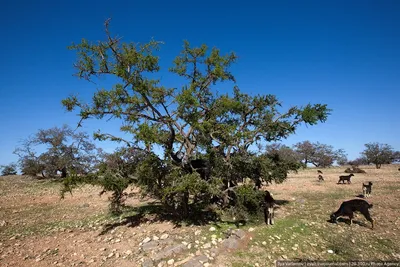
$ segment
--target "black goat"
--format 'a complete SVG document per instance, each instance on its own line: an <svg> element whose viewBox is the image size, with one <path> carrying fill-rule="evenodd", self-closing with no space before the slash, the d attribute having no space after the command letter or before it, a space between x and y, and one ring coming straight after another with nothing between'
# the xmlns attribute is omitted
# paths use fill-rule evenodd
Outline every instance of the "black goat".
<svg viewBox="0 0 400 267"><path fill-rule="evenodd" d="M323 174L324 173L320 170L317 170L318 175L319 174Z"/></svg>
<svg viewBox="0 0 400 267"><path fill-rule="evenodd" d="M352 221L354 217L354 212L357 211L364 215L364 216L367 220L371 222L372 226L371 229L373 229L374 225L373 220L370 215L369 210L369 209L373 207L373 205L368 203L367 201L360 199L354 199L352 200L343 202L337 211L331 214L330 219L331 223L336 223L338 217L344 216L348 216L350 219L350 226L352 223Z"/></svg>
<svg viewBox="0 0 400 267"><path fill-rule="evenodd" d="M273 225L274 223L274 211L275 201L269 191L265 190L264 203L263 202L264 210L264 214L265 222L268 226L268 224Z"/></svg>
<svg viewBox="0 0 400 267"><path fill-rule="evenodd" d="M193 169L200 174L201 178L204 180L209 180L211 173L211 165L209 161L204 159L193 159L195 160L190 160L189 172L192 173L191 169L192 170Z"/></svg>
<svg viewBox="0 0 400 267"><path fill-rule="evenodd" d="M372 191L372 187L373 183L372 182L368 182L370 183L364 184L364 182L362 186L363 194L365 197L369 197Z"/></svg>
<svg viewBox="0 0 400 267"><path fill-rule="evenodd" d="M351 175L347 175L339 176L339 179L338 184L342 181L344 185L344 181L347 181L348 185L349 184L351 183L350 179L352 178L350 177L355 175L353 174L349 174Z"/></svg>
<svg viewBox="0 0 400 267"><path fill-rule="evenodd" d="M320 181L324 181L324 179L322 175L318 175L318 180Z"/></svg>

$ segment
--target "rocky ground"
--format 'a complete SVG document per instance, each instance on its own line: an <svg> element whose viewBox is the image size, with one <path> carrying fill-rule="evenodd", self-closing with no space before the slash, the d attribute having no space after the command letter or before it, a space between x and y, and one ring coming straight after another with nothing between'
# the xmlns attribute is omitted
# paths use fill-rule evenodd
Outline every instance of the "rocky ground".
<svg viewBox="0 0 400 267"><path fill-rule="evenodd" d="M353 178L353 183L349 185L336 185L337 177L342 174L343 168L332 168L323 170L325 182L318 182L316 169L305 170L291 175L285 183L267 187L279 204L276 210L276 223L272 226L266 226L262 222L244 225L228 221L214 222L204 225L187 224L181 225L167 219L160 219L153 211L157 204L150 199L131 198L127 204L133 208L117 218L107 214L107 196L98 196L99 188L86 186L63 199L59 197L60 184L49 181L43 181L21 176L0 177L0 266L197 266L274 266L275 261L281 259L342 260L362 259L367 260L400 260L400 221L399 217L400 203L400 173L395 166L384 166L380 171L366 166L367 174L356 174ZM376 222L376 229L371 230L367 221L360 214L355 220L355 225L349 226L344 219L337 224L328 223L329 214L337 209L342 201L353 198L361 192L361 182L374 181L373 194L368 200L375 205L371 213Z"/></svg>

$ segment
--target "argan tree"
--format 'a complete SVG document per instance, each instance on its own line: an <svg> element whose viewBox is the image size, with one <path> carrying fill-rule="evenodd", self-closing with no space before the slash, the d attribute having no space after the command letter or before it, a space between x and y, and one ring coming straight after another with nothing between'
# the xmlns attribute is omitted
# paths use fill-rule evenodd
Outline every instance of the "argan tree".
<svg viewBox="0 0 400 267"><path fill-rule="evenodd" d="M16 175L17 173L17 165L14 163L9 164L4 166L0 166L0 169L2 169L1 174L1 176L3 176Z"/></svg>
<svg viewBox="0 0 400 267"><path fill-rule="evenodd" d="M57 173L60 173L61 178L65 178L69 172L73 172L79 174L85 174L92 171L97 158L96 156L97 152L95 146L86 133L78 132L74 132L69 126L65 125L60 128L56 127L48 129L41 129L33 136L23 141L21 146L13 152L19 156L19 163L22 173L35 176L36 174L41 173L43 177L56 177ZM45 152L38 154L34 149L39 146L45 147Z"/></svg>
<svg viewBox="0 0 400 267"><path fill-rule="evenodd" d="M164 204L177 210L184 216L188 216L191 206L213 202L235 205L235 193L238 189L237 178L244 176L259 176L270 181L282 181L280 176L274 175L273 163L271 159L258 157L257 151L252 151L255 144L262 142L272 142L280 140L295 132L296 128L303 123L311 125L325 121L329 111L324 104L309 104L303 107L293 107L286 111L282 111L281 104L274 95L248 95L235 86L231 93L217 94L217 85L222 82L236 82L229 68L238 59L234 53L222 54L218 48L209 49L206 45L193 47L185 40L182 52L175 59L169 71L174 75L182 86L171 88L164 87L156 77L160 67L157 53L162 43L152 40L147 43L124 43L120 38L112 36L109 31L109 21L105 22L106 37L104 41L91 42L83 39L81 43L70 46L79 55L75 64L78 77L94 82L105 76L110 76L118 82L111 88L99 89L88 102L71 96L61 102L68 111L78 110L81 118L80 125L85 120L93 118L100 119L116 118L121 120L121 132L131 135L131 139L123 138L102 132L96 133L96 138L103 140L123 141L129 146L147 153L147 158L139 163L135 171L136 181L146 192L159 198Z"/></svg>
<svg viewBox="0 0 400 267"><path fill-rule="evenodd" d="M383 164L389 164L396 160L396 153L390 145L373 142L375 143L371 143L365 144L365 149L362 153L362 154L367 160L367 162L375 164L375 165L377 169L381 168L382 163Z"/></svg>
<svg viewBox="0 0 400 267"><path fill-rule="evenodd" d="M298 142L294 147L295 151L301 156L301 160L305 165L309 163L313 164L316 167L327 167L332 166L333 163L336 162L341 165L347 161L346 155L343 149L334 150L333 146L324 144L318 143L320 142L312 143L309 141Z"/></svg>

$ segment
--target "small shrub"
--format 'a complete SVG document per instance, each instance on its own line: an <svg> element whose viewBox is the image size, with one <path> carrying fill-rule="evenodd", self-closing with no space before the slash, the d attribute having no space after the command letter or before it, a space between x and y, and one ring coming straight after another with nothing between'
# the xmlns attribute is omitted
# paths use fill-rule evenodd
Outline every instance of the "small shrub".
<svg viewBox="0 0 400 267"><path fill-rule="evenodd" d="M357 167L352 166L354 167L350 168L348 168L343 172L348 173L365 173L367 172Z"/></svg>

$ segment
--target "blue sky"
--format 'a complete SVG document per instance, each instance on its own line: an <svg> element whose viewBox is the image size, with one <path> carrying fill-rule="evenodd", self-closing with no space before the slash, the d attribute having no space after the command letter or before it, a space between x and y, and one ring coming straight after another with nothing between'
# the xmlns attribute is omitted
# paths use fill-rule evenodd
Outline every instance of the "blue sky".
<svg viewBox="0 0 400 267"><path fill-rule="evenodd" d="M163 69L160 75L163 83L173 86L176 78L166 71L173 59L181 50L184 38L194 45L206 44L220 48L222 52L235 51L240 58L232 70L241 89L252 94L276 94L285 107L310 103L326 103L333 111L327 122L316 126L299 128L296 134L288 138L285 143L289 145L306 140L317 141L345 149L350 159L356 158L368 142L388 143L400 151L400 122L398 113L400 93L400 1L236 1L101 1L35 1L3 0L0 4L1 55L0 72L0 166L18 160L12 153L19 142L40 129L46 129L66 123L74 127L79 119L74 113L68 113L61 107L61 100L71 94L78 94L86 98L96 89L96 85L73 77L73 63L76 57L73 51L68 51L67 46L84 38L95 41L104 38L103 23L107 18L112 17L111 30L126 41L145 42L152 38L165 42L159 54ZM115 122L93 121L85 122L83 130L91 133L96 130L116 132L118 126ZM226 84L214 89L229 90L233 84ZM113 145L104 143L106 150L112 149Z"/></svg>

